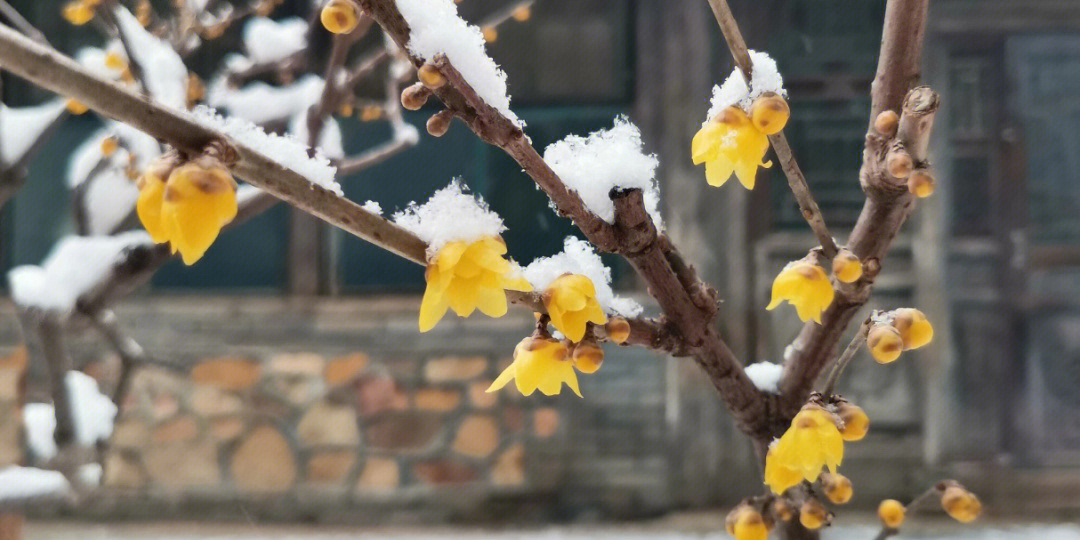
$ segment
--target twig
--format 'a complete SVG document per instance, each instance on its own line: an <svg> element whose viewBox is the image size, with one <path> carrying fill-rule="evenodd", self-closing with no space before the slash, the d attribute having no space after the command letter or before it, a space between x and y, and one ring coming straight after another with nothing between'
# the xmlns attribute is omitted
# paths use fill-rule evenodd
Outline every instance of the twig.
<svg viewBox="0 0 1080 540"><path fill-rule="evenodd" d="M787 177L789 185L798 203L801 213L813 231L826 257L831 260L839 250L835 241L829 232L819 207L810 190L805 177L798 164L783 131L768 136L781 167ZM742 72L748 85L752 79L751 75L753 67L748 50L726 0L708 0L737 66Z"/></svg>
<svg viewBox="0 0 1080 540"><path fill-rule="evenodd" d="M44 34L26 19L12 6L6 0L0 0L0 15L20 31L43 45L51 46Z"/></svg>
<svg viewBox="0 0 1080 540"><path fill-rule="evenodd" d="M131 72L133 78L143 87L144 91L149 91L146 87L143 76L144 68L138 61L133 53L133 49L127 35L120 26L115 14L112 10L116 8L117 4L115 0L108 0L97 11L103 20L115 31L128 60L128 67ZM120 9L126 9L121 6Z"/></svg>
<svg viewBox="0 0 1080 540"><path fill-rule="evenodd" d="M868 318L857 331L843 352L838 358L823 385L821 393L826 399L832 395L836 384L840 376L857 353L861 345L866 341L870 325L871 320Z"/></svg>
<svg viewBox="0 0 1080 540"><path fill-rule="evenodd" d="M945 483L939 483L925 491L907 504L904 508L904 515L906 516L918 510L926 503L936 498L940 498L944 489ZM884 526L874 538L874 540L884 540L899 533L899 529Z"/></svg>
<svg viewBox="0 0 1080 540"><path fill-rule="evenodd" d="M518 0L520 1L508 3L495 12L491 14L480 22L479 25L482 28L496 27L511 18L519 9L530 8L535 2L535 0Z"/></svg>
<svg viewBox="0 0 1080 540"><path fill-rule="evenodd" d="M28 307L18 307L18 317L23 332L29 360L45 367L48 377L48 383L56 420L54 439L58 448L64 448L74 440L75 430L70 397L65 379L70 364L64 345L62 326L56 315L38 308Z"/></svg>

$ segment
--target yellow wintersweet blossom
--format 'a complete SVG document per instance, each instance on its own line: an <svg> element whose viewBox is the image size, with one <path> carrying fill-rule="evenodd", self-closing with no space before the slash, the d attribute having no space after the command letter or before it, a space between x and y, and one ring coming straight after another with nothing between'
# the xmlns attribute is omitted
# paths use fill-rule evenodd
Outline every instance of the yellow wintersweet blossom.
<svg viewBox="0 0 1080 540"><path fill-rule="evenodd" d="M422 333L432 329L450 308L460 317L467 317L477 309L490 317L502 317L507 311L506 290L528 291L532 289L527 281L516 275L517 267L503 257L507 250L504 241L498 237L489 237L471 242L458 241L447 243L429 261L425 275L427 285L422 301L419 317L419 328Z"/></svg>
<svg viewBox="0 0 1080 540"><path fill-rule="evenodd" d="M513 361L486 390L490 393L500 390L513 380L520 394L528 396L538 389L546 396L558 395L565 383L576 395L581 396L576 375L567 345L561 341L548 338L539 338L527 337L515 347Z"/></svg>
<svg viewBox="0 0 1080 540"><path fill-rule="evenodd" d="M763 161L769 146L768 136L755 127L747 113L735 106L731 106L721 112L698 131L692 141L692 159L695 166L705 162L707 182L713 186L721 186L734 174L746 189L753 189L758 167L771 167L771 161Z"/></svg>
<svg viewBox="0 0 1080 540"><path fill-rule="evenodd" d="M902 308L894 310L892 324L898 331L903 342L904 350L917 349L929 343L933 337L933 328L924 313L917 309L911 308Z"/></svg>
<svg viewBox="0 0 1080 540"><path fill-rule="evenodd" d="M201 258L217 237L222 227L233 219L237 214L236 184L228 170L215 160L202 158L170 169L167 157L161 164L151 167L140 179L138 185L140 192L136 208L140 220L155 243L169 242L174 253L179 252L185 264L192 265ZM161 179L167 171L168 181Z"/></svg>
<svg viewBox="0 0 1080 540"><path fill-rule="evenodd" d="M360 17L360 12L356 5L350 0L332 0L324 6L320 14L320 20L325 29L336 34L347 34L353 31L358 24Z"/></svg>
<svg viewBox="0 0 1080 540"><path fill-rule="evenodd" d="M62 14L63 18L73 25L79 26L83 25L92 20L95 14L95 7L98 1L90 0L75 0L65 5L62 10Z"/></svg>
<svg viewBox="0 0 1080 540"><path fill-rule="evenodd" d="M834 290L824 270L819 266L804 259L787 265L778 275L773 282L771 300L766 309L773 310L785 300L795 306L799 317L803 321L812 320L820 324L821 320L821 314L831 303L834 297Z"/></svg>
<svg viewBox="0 0 1080 540"><path fill-rule="evenodd" d="M906 510L904 506L898 501L894 499L886 499L879 504L878 513L879 518L885 526L892 529L896 529L900 527L904 521Z"/></svg>
<svg viewBox="0 0 1080 540"><path fill-rule="evenodd" d="M787 431L771 447L766 457L765 482L776 494L780 494L803 480L813 482L820 476L823 467L828 467L830 472L834 472L843 459L843 439L832 414L816 405L807 405L796 415Z"/></svg>
<svg viewBox="0 0 1080 540"><path fill-rule="evenodd" d="M725 525L727 532L737 540L766 540L771 527L762 514L748 505L743 504L735 508L727 517Z"/></svg>
<svg viewBox="0 0 1080 540"><path fill-rule="evenodd" d="M543 293L542 298L553 325L569 339L575 343L581 341L584 336L588 322L601 325L607 323L607 318L597 300L595 286L588 277L577 274L564 274L552 282Z"/></svg>

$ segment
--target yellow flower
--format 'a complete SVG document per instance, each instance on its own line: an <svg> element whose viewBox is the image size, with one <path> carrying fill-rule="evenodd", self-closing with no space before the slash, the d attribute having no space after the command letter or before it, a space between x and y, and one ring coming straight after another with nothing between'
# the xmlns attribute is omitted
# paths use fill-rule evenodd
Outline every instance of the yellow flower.
<svg viewBox="0 0 1080 540"><path fill-rule="evenodd" d="M789 488L804 480L811 482L817 480L823 467L828 467L830 472L834 472L843 459L843 439L832 414L815 405L808 405L796 415L787 431L773 444L766 458L765 482L777 494L781 494Z"/></svg>
<svg viewBox="0 0 1080 540"><path fill-rule="evenodd" d="M573 346L572 355L573 363L575 367L579 371L586 374L592 374L599 370L604 360L604 351L597 343L589 341L578 343Z"/></svg>
<svg viewBox="0 0 1080 540"><path fill-rule="evenodd" d="M900 332L895 328L886 324L875 324L869 331L867 338L867 345L870 350L872 355L877 362L883 364L887 364L892 362L899 358L903 349L904 344Z"/></svg>
<svg viewBox="0 0 1080 540"><path fill-rule="evenodd" d="M350 0L332 0L324 6L320 14L320 19L323 26L329 31L336 34L347 34L353 31L356 27L359 21L360 14L355 4Z"/></svg>
<svg viewBox="0 0 1080 540"><path fill-rule="evenodd" d="M427 285L420 309L419 326L421 332L426 332L435 326L449 308L462 317L467 317L478 308L483 313L492 317L501 317L507 312L506 289L525 291L531 288L523 278L513 277L517 268L502 256L506 253L506 246L502 239L497 237L489 237L469 243L462 241L451 242L442 247L429 262L425 276Z"/></svg>
<svg viewBox="0 0 1080 540"><path fill-rule="evenodd" d="M722 186L734 174L747 189L753 189L758 167L771 167L771 162L763 161L769 145L767 136L755 127L746 113L737 107L731 106L720 113L699 130L692 140L692 158L695 165L706 163L706 180L712 186Z"/></svg>
<svg viewBox="0 0 1080 540"><path fill-rule="evenodd" d="M800 506L800 524L807 529L812 530L816 530L820 528L829 521L829 513L821 503L816 499L810 498Z"/></svg>
<svg viewBox="0 0 1080 540"><path fill-rule="evenodd" d="M805 260L801 260L788 265L778 274L773 283L771 300L766 309L771 310L776 308L783 301L787 301L796 307L799 318L803 321L813 320L820 324L821 320L821 314L831 303L834 297L834 290L824 270L820 267Z"/></svg>
<svg viewBox="0 0 1080 540"><path fill-rule="evenodd" d="M892 529L897 529L903 523L905 515L905 508L899 501L892 499L888 499L881 502L878 509L878 516L885 526Z"/></svg>
<svg viewBox="0 0 1080 540"><path fill-rule="evenodd" d="M943 508L948 514L952 518L962 523L968 523L975 520L981 513L982 507L981 503L977 497L962 487L954 485L946 488L942 496L941 503Z"/></svg>
<svg viewBox="0 0 1080 540"><path fill-rule="evenodd" d="M933 337L933 328L922 311L912 308L901 308L894 311L892 326L897 329L903 342L904 350L917 349L929 343Z"/></svg>
<svg viewBox="0 0 1080 540"><path fill-rule="evenodd" d="M542 296L545 307L550 315L552 324L569 339L574 342L579 342L584 337L588 321L600 325L607 323L607 318L597 300L595 286L588 277L576 274L564 274L552 282L547 288Z"/></svg>
<svg viewBox="0 0 1080 540"><path fill-rule="evenodd" d="M851 481L846 477L837 473L823 473L821 477L821 482L823 490L827 498L834 504L845 504L850 501L853 495L853 490Z"/></svg>
<svg viewBox="0 0 1080 540"><path fill-rule="evenodd" d="M790 109L786 101L782 96L771 92L758 97L753 103L750 110L750 115L753 126L766 135L772 135L781 131L785 126L790 116Z"/></svg>
<svg viewBox="0 0 1080 540"><path fill-rule="evenodd" d="M85 24L91 20L95 16L94 3L81 0L77 0L68 3L63 7L62 12L63 18L73 25L80 26Z"/></svg>
<svg viewBox="0 0 1080 540"><path fill-rule="evenodd" d="M864 410L857 406L849 403L845 401L841 401L837 406L836 414L844 424L841 430L841 435L845 441L858 441L864 438L869 428L870 421Z"/></svg>
<svg viewBox="0 0 1080 540"><path fill-rule="evenodd" d="M528 396L538 389L545 395L550 396L559 394L564 383L576 394L581 397L576 374L566 346L562 341L546 338L530 338L523 339L515 348L513 361L488 388L487 392L494 392L503 388L513 379L517 388L521 394Z"/></svg>
<svg viewBox="0 0 1080 540"><path fill-rule="evenodd" d="M772 525L771 520L766 519L760 512L745 502L737 506L725 517L725 528L728 534L739 540L766 540Z"/></svg>
<svg viewBox="0 0 1080 540"><path fill-rule="evenodd" d="M217 237L222 227L233 219L237 213L236 184L227 169L213 161L200 159L174 168L167 157L147 171L139 180L139 196L136 209L140 220L153 240L158 243L170 242L173 252L179 252L185 264L190 265L200 259ZM167 181L161 180L165 173L169 176Z"/></svg>

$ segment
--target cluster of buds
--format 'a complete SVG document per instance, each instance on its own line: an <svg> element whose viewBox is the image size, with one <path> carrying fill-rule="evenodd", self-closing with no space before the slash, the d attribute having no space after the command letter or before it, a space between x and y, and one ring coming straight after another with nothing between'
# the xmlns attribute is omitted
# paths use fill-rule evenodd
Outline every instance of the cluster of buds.
<svg viewBox="0 0 1080 540"><path fill-rule="evenodd" d="M898 359L903 351L919 348L929 343L933 336L933 327L922 312L913 308L901 308L885 313L875 313L871 318L872 323L867 333L867 345L874 359L881 364L890 363Z"/></svg>
<svg viewBox="0 0 1080 540"><path fill-rule="evenodd" d="M909 192L920 198L925 198L932 195L936 186L936 180L928 167L923 164L916 163L908 151L901 145L897 144L887 152L885 163L887 172L896 179L906 180ZM874 128L877 132L886 137L892 137L896 134L899 124L899 116L893 110L887 110L880 113L875 119Z"/></svg>
<svg viewBox="0 0 1080 540"><path fill-rule="evenodd" d="M408 110L418 110L424 106L434 90L441 88L447 83L447 79L435 64L426 63L416 70L419 81L402 90L401 101L403 107ZM443 109L430 117L426 124L426 129L432 136L439 137L443 136L448 130L454 115L450 109Z"/></svg>
<svg viewBox="0 0 1080 540"><path fill-rule="evenodd" d="M320 21L325 29L335 34L349 34L356 28L360 20L361 12L358 6L351 0L331 0L322 9L320 13Z"/></svg>

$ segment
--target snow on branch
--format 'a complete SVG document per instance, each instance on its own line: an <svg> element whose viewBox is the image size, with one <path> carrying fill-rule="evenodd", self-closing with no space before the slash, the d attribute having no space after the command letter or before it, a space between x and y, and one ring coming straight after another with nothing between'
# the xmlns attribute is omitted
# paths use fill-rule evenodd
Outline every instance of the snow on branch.
<svg viewBox="0 0 1080 540"><path fill-rule="evenodd" d="M414 202L406 209L397 213L392 217L395 223L415 235L428 244L427 252L431 256L448 243L456 241L468 242L500 235L506 228L501 217L489 208L480 197L469 194L459 179L455 179L450 185L435 192L428 201L421 205Z"/></svg>
<svg viewBox="0 0 1080 540"><path fill-rule="evenodd" d="M557 278L567 273L583 275L589 278L596 287L596 299L605 311L627 317L637 317L644 309L632 299L618 297L614 294L611 283L611 271L603 262L592 246L588 242L575 237L566 237L563 251L555 255L536 259L524 269L524 275L536 291L543 291Z"/></svg>
<svg viewBox="0 0 1080 540"><path fill-rule="evenodd" d="M212 107L226 110L230 116L238 117L260 125L287 119L307 110L320 99L325 85L324 80L317 75L308 74L287 85L274 86L261 81L252 82L240 88L229 87L227 76L216 77L209 84L206 101Z"/></svg>
<svg viewBox="0 0 1080 540"><path fill-rule="evenodd" d="M519 128L524 127L524 123L510 110L510 99L507 93L506 75L485 51L485 41L481 29L464 21L458 13L454 0L397 0L397 6L410 28L409 51L428 62L434 61L438 55L443 54L482 100L495 109Z"/></svg>
<svg viewBox="0 0 1080 540"><path fill-rule="evenodd" d="M130 52L141 71L147 92L161 103L179 109L185 109L187 100L188 71L179 55L169 43L150 34L126 8L118 5L113 10L119 31L123 34L130 47Z"/></svg>
<svg viewBox="0 0 1080 540"><path fill-rule="evenodd" d="M307 21L298 17L276 20L265 17L253 17L244 25L242 40L248 59L255 64L268 64L281 61L304 50L308 46L307 37L309 26Z"/></svg>
<svg viewBox="0 0 1080 540"><path fill-rule="evenodd" d="M0 163L7 165L19 163L33 147L38 140L64 113L65 107L65 99L54 99L38 105L32 106L15 108L0 104Z"/></svg>
<svg viewBox="0 0 1080 540"><path fill-rule="evenodd" d="M92 289L107 279L111 271L126 250L133 247L152 244L151 238L143 231L133 231L111 236L67 236L60 241L41 265L24 265L13 268L7 275L13 302L24 308L36 308L59 313L68 313L73 309L79 296Z"/></svg>
<svg viewBox="0 0 1080 540"><path fill-rule="evenodd" d="M12 465L0 469L0 503L18 503L41 498L61 496L69 492L71 486L65 476L58 471L48 470Z"/></svg>
<svg viewBox="0 0 1080 540"><path fill-rule="evenodd" d="M659 230L663 228L659 208L659 190L654 176L658 163L656 156L644 154L640 130L624 116L618 116L610 129L596 131L585 137L572 135L548 146L544 153L544 160L569 188L576 191L588 209L609 224L615 222L615 207L610 195L613 190L641 188L646 210Z"/></svg>
<svg viewBox="0 0 1080 540"><path fill-rule="evenodd" d="M70 400L76 443L84 447L92 447L100 441L107 440L112 433L117 407L109 397L101 393L95 379L79 371L68 371L64 378L64 384ZM54 437L56 426L56 413L53 403L27 403L23 410L23 418L28 446L35 459L46 462L56 456L58 450Z"/></svg>
<svg viewBox="0 0 1080 540"><path fill-rule="evenodd" d="M775 394L779 394L779 384L783 371L783 365L764 361L751 364L745 367L746 374L758 389L764 392Z"/></svg>
<svg viewBox="0 0 1080 540"><path fill-rule="evenodd" d="M738 67L734 68L722 85L715 85L712 92L711 106L707 114L705 124L728 107L734 105L746 111L750 110L751 105L756 98L767 93L774 93L786 98L787 93L783 86L783 80L774 59L764 52L749 50L749 54L753 66L750 85L748 86L744 75Z"/></svg>

